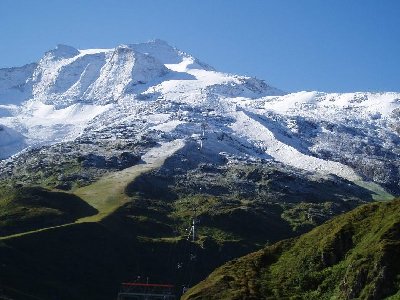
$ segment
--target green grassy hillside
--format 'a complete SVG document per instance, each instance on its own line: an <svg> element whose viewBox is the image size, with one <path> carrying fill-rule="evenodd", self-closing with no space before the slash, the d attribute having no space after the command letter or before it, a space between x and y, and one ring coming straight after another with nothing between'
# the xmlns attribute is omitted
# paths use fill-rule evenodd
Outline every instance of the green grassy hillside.
<svg viewBox="0 0 400 300"><path fill-rule="evenodd" d="M283 241L241 258L230 262L217 269L206 279L187 292L182 299L385 299L400 299L400 199L389 202L368 204L333 219L298 238Z"/></svg>
<svg viewBox="0 0 400 300"><path fill-rule="evenodd" d="M18 233L30 231L42 228L55 226L73 222L80 218L97 214L97 210L77 196L67 193L50 191L40 187L21 187L16 189L4 188L0 191L0 237Z"/></svg>

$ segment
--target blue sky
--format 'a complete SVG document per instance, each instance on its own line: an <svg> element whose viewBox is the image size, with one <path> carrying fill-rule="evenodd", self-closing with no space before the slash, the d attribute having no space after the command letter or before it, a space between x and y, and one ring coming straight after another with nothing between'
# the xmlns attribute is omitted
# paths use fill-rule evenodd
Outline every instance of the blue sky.
<svg viewBox="0 0 400 300"><path fill-rule="evenodd" d="M400 1L394 0L241 0L80 0L0 0L0 67L18 66L38 60L45 52L60 43L80 48L97 48L108 47L160 38L222 71L254 76L286 91L313 90L345 92L350 91L400 91Z"/></svg>

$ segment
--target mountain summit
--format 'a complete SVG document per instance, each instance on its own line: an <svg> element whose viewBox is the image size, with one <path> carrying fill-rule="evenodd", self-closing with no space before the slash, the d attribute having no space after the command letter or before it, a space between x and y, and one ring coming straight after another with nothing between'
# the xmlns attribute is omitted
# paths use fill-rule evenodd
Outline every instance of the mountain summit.
<svg viewBox="0 0 400 300"><path fill-rule="evenodd" d="M102 104L114 102L122 98L131 97L144 91L151 86L155 86L164 81L188 79L196 79L195 75L190 74L192 70L213 71L213 68L201 62L195 58L175 48L160 40L156 40L146 43L121 45L113 49L98 49L78 50L70 46L58 45L55 49L48 51L38 63L20 68L2 69L0 78L4 82L0 87L0 103L4 104L15 103L21 103L27 100L36 99L48 104L52 104L58 107L64 107L77 102ZM11 93L14 91L17 95L9 99L7 92ZM228 76L221 73L221 77ZM270 93L280 93L271 91Z"/></svg>
<svg viewBox="0 0 400 300"><path fill-rule="evenodd" d="M399 194L399 143L400 93L362 93L328 94L321 92L302 92L287 94L255 78L219 72L190 55L175 48L160 40L145 43L122 45L112 49L95 49L79 50L69 46L58 45L56 49L47 52L39 62L16 68L0 69L0 124L14 132L18 141L14 146L6 141L0 142L0 158L6 158L21 151L21 145L35 147L80 139L117 139L125 141L143 136L150 137L157 143L178 139L195 142L211 156L222 157L227 161L266 161L277 162L306 174L314 174L320 177L333 176L359 184L380 195L386 196L390 193Z"/></svg>

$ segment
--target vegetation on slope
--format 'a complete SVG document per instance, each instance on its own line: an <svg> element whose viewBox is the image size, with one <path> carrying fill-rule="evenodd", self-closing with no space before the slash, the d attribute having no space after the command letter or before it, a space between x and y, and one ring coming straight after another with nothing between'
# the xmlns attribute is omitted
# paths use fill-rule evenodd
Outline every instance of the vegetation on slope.
<svg viewBox="0 0 400 300"><path fill-rule="evenodd" d="M78 197L67 193L50 191L39 187L21 187L16 189L4 188L0 191L0 236L4 236L33 230L48 227L74 222L76 220L83 217L96 214L97 210Z"/></svg>
<svg viewBox="0 0 400 300"><path fill-rule="evenodd" d="M0 296L2 288L5 295L14 300L39 299L44 300L78 300L97 299L102 300L115 299L121 282L135 281L139 275L145 283L148 277L151 283L169 283L177 285L177 295L183 289L181 285L198 282L219 265L235 257L249 253L253 249L239 242L218 244L211 239L206 239L193 243L177 235L173 238L165 238L165 236L174 236L165 225L157 226L151 220L147 222L127 215L128 207L123 207L108 217L99 222L77 223L0 240ZM191 260L190 254L195 254L197 259ZM178 269L178 263L183 266Z"/></svg>
<svg viewBox="0 0 400 300"><path fill-rule="evenodd" d="M228 263L214 271L211 275L184 295L183 299L355 299L382 299L386 297L393 299L399 296L400 284L400 199L389 202L368 204L333 219L298 238L280 242L264 249Z"/></svg>
<svg viewBox="0 0 400 300"><path fill-rule="evenodd" d="M72 197L83 200L98 212L77 216L73 219L56 218L58 223L35 222L35 227L30 227L16 219L10 219L11 228L20 234L2 238L0 246L0 257L7 257L6 263L0 266L0 285L12 299L26 299L26 294L41 299L74 299L111 299L117 292L119 282L135 280L137 276L150 277L151 282L176 283L178 295L183 285L190 286L201 280L215 268L225 262L261 248L268 243L295 236L340 213L371 199L369 193L361 188L336 178L317 179L272 165L240 163L234 165L194 162L188 168L184 153L179 153L167 159L160 169L152 170L160 165L149 167L143 163L121 171L104 174L95 182L73 182L71 192L78 196L35 188L17 188L24 191L41 191L46 195ZM196 242L186 240L194 213L199 221ZM9 211L19 203L16 197L5 200L13 191L9 190L2 199ZM27 207L27 216L39 209L46 211L48 204L43 200L40 205ZM52 215L43 215L45 220L52 220ZM53 227L59 224L66 224L61 227ZM19 185L12 179L13 186ZM22 233L31 230L27 235Z"/></svg>
<svg viewBox="0 0 400 300"><path fill-rule="evenodd" d="M126 187L126 193L135 199L131 205L131 213L138 219L162 223L179 230L183 234L195 210L199 223L198 233L222 242L231 241L251 242L258 247L268 243L295 236L307 231L336 215L352 209L361 204L372 200L369 192L355 185L337 178L319 179L298 174L293 170L279 169L275 165L239 162L228 165L221 165L209 163L199 163L187 170L185 156L181 153L166 160L162 168L141 175Z"/></svg>

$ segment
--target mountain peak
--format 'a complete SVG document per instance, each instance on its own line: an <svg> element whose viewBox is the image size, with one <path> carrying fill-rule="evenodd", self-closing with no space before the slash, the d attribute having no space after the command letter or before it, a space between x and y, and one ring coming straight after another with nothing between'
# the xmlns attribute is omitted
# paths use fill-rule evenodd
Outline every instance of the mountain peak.
<svg viewBox="0 0 400 300"><path fill-rule="evenodd" d="M156 39L143 43L130 44L129 46L133 49L139 52L152 56L164 64L179 64L185 61L191 61L190 68L195 68L207 70L215 70L211 66L207 65L191 55L176 48L172 46L165 41L160 39Z"/></svg>
<svg viewBox="0 0 400 300"><path fill-rule="evenodd" d="M62 44L58 44L55 49L48 51L46 54L51 56L53 58L70 58L75 56L79 54L81 52L75 48L74 47Z"/></svg>
<svg viewBox="0 0 400 300"><path fill-rule="evenodd" d="M166 46L173 47L169 45L169 43L164 40L156 38L157 39L155 39L148 41L149 44L164 45Z"/></svg>

